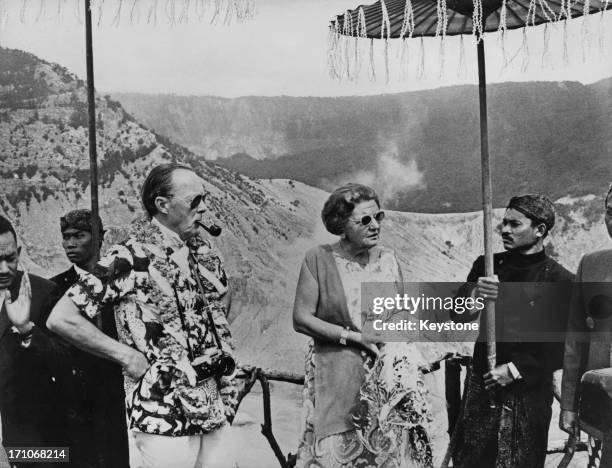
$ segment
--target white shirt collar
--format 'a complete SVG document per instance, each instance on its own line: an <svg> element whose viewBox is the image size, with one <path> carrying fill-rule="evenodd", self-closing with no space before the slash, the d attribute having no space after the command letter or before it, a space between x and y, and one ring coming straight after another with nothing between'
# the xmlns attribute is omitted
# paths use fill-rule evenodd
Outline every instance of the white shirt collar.
<svg viewBox="0 0 612 468"><path fill-rule="evenodd" d="M180 246L184 245L184 242L177 233L171 230L158 221L158 219L153 217L151 222L156 225L160 230L163 236L167 239L173 242L178 242Z"/></svg>
<svg viewBox="0 0 612 468"><path fill-rule="evenodd" d="M79 267L75 264L73 264L73 268L74 268L76 272L79 276L88 275L89 273L88 271L83 269Z"/></svg>

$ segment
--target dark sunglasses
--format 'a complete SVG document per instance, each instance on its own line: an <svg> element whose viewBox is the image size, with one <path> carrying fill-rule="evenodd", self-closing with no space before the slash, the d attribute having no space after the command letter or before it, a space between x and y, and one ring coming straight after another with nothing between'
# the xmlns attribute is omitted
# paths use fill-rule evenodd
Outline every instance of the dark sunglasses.
<svg viewBox="0 0 612 468"><path fill-rule="evenodd" d="M200 204L201 203L205 201L208 195L209 194L205 193L204 194L200 194L194 197L190 204L190 209L192 210L197 208Z"/></svg>
<svg viewBox="0 0 612 468"><path fill-rule="evenodd" d="M374 218L379 224L385 217L385 212L383 211L378 211L378 212L373 215L374 216L368 215L363 216L358 222L362 224L360 225L366 226L370 225L370 224Z"/></svg>

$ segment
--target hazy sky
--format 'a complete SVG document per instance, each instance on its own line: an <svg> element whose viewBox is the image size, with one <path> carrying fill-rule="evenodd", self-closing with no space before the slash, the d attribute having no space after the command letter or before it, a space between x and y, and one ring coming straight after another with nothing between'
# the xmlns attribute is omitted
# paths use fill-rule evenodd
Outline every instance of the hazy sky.
<svg viewBox="0 0 612 468"><path fill-rule="evenodd" d="M328 96L398 92L456 84L476 82L475 47L470 39L466 40L465 69L458 68L459 39L447 38L444 72L440 73L439 40L425 39L425 77L417 78L418 59L409 61L407 76L402 78L399 56L401 46L392 48L390 56L391 67L389 84L385 82L382 61L378 60L376 82L370 81L366 68L358 82L338 81L329 77L327 58L328 23L333 16L361 3L355 0L254 0L257 10L255 18L247 23L228 26L207 24L190 15L188 24L169 25L161 8L157 24L147 24L146 18L151 0L137 0L139 19L131 25L128 13L134 0L124 0L120 24L113 25L114 9L119 0L104 0L105 13L94 31L94 44L96 88L102 92L124 91L228 96L253 95L309 95ZM530 28L528 33L529 63L526 72L522 70L523 55L519 52L516 59L504 70L500 43L495 34L487 36L487 74L490 82L529 80L576 80L589 83L612 75L612 12L590 17L589 39L584 38L581 18L571 21L568 28L568 64L563 63L563 35L560 27L551 30L548 51L543 60L544 27ZM84 78L85 72L84 47L84 25L79 20L75 0L5 0L1 3L0 46L25 50L52 62L57 62ZM523 36L521 31L507 32L506 52L510 57L519 49ZM420 42L412 39L409 43L409 53L412 58L418 54ZM377 40L376 57L382 57L382 42ZM36 21L42 1L46 5L42 17ZM24 1L27 9L21 21ZM602 51L598 42L608 44ZM178 8L184 0L175 0ZM58 17L58 2L62 9Z"/></svg>

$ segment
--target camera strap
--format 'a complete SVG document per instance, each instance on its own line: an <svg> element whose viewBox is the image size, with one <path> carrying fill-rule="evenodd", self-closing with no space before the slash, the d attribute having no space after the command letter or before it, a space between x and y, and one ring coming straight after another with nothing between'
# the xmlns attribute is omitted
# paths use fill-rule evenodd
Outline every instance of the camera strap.
<svg viewBox="0 0 612 468"><path fill-rule="evenodd" d="M190 252L188 257L191 270L199 290L202 302L207 314L207 316L211 330L215 339L216 344L219 350L223 351L221 340L218 333L216 325L214 321L204 289L202 285L199 273L198 264L196 259L192 252Z"/></svg>
<svg viewBox="0 0 612 468"><path fill-rule="evenodd" d="M219 335L209 307L209 303L205 295L204 289L201 283L197 266L197 262L190 251L188 259L191 272L196 282L207 317L209 323L209 327L214 337L216 346L219 350L223 350ZM172 284L172 288L179 315L181 326L185 335L185 339L189 358L192 363L196 359L190 343L188 330L186 325L185 312L179 298L178 293L174 284Z"/></svg>
<svg viewBox="0 0 612 468"><path fill-rule="evenodd" d="M184 310L180 302L176 288L173 283L172 287L174 294L181 323L181 326L183 330L185 337L186 344L190 362L193 362L195 358L189 339L189 334L186 325L184 313Z"/></svg>

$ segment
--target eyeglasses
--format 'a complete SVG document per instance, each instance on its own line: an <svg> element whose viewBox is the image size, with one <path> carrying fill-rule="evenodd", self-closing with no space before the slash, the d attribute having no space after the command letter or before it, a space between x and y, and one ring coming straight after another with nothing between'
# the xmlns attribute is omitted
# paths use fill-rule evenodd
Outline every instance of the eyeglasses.
<svg viewBox="0 0 612 468"><path fill-rule="evenodd" d="M208 196L207 192L202 194L196 195L192 200L190 204L190 209L192 210L197 208L200 204L200 203L205 202L207 196Z"/></svg>
<svg viewBox="0 0 612 468"><path fill-rule="evenodd" d="M193 210L197 208L200 204L200 203L205 202L206 198L208 197L208 193L197 194L190 202L188 200L177 197L180 199L189 204L190 209ZM170 194L165 197L169 198L173 198L176 196L172 194Z"/></svg>
<svg viewBox="0 0 612 468"><path fill-rule="evenodd" d="M359 223L364 226L369 226L371 223L373 219L377 221L377 223L380 223L385 217L385 212L383 211L379 211L373 215L367 215L363 216L360 220L358 220Z"/></svg>

